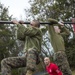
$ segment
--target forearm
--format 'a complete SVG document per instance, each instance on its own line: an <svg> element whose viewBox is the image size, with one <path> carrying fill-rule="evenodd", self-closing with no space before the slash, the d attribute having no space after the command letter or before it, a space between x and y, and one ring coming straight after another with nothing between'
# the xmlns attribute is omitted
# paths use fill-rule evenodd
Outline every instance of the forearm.
<svg viewBox="0 0 75 75"><path fill-rule="evenodd" d="M62 22L58 22L58 24L59 28L63 31L62 32L61 34L68 35L70 35L70 31L66 28Z"/></svg>
<svg viewBox="0 0 75 75"><path fill-rule="evenodd" d="M58 21L54 19L50 18L49 17L48 21L53 24L58 24Z"/></svg>
<svg viewBox="0 0 75 75"><path fill-rule="evenodd" d="M69 29L68 29L64 26L62 29L63 33L62 31L62 34L69 35L70 35L70 33Z"/></svg>

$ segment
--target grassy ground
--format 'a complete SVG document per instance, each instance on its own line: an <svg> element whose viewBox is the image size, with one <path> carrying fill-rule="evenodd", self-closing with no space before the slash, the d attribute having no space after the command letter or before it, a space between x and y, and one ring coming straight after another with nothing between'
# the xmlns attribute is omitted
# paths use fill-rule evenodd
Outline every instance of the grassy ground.
<svg viewBox="0 0 75 75"><path fill-rule="evenodd" d="M75 70L73 70L72 73L72 75L75 75ZM1 75L1 71L0 74Z"/></svg>
<svg viewBox="0 0 75 75"><path fill-rule="evenodd" d="M72 73L72 75L75 75L75 70L73 70Z"/></svg>

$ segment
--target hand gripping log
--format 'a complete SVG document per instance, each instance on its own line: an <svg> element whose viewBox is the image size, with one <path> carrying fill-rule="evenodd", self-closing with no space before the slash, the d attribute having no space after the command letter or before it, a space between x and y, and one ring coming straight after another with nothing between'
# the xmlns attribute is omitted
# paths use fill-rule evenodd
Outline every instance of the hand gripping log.
<svg viewBox="0 0 75 75"><path fill-rule="evenodd" d="M0 24L15 24L11 21L0 21ZM74 24L75 26L75 22L64 22L64 24ZM40 24L49 24L49 25L53 23L45 22L40 22ZM30 24L30 22L24 22L24 24Z"/></svg>

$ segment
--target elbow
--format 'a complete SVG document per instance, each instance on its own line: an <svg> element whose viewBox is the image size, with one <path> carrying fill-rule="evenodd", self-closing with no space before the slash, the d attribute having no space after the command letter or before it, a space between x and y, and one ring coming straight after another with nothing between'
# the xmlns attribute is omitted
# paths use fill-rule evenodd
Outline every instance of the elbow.
<svg viewBox="0 0 75 75"><path fill-rule="evenodd" d="M68 32L67 34L68 38L70 36L70 32Z"/></svg>

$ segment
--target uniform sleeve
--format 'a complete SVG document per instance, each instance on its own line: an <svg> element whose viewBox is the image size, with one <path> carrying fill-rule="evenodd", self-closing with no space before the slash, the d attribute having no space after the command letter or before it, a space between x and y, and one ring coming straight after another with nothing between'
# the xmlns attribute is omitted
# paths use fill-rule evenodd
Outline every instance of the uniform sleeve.
<svg viewBox="0 0 75 75"><path fill-rule="evenodd" d="M17 39L22 40L20 41L24 41L26 36L24 34L25 30L25 26L24 26L20 24L18 24L17 27L18 27L17 32Z"/></svg>
<svg viewBox="0 0 75 75"><path fill-rule="evenodd" d="M55 31L53 26L49 26L50 32L48 32L52 35L56 34L55 33Z"/></svg>
<svg viewBox="0 0 75 75"><path fill-rule="evenodd" d="M58 21L54 19L50 18L48 18L48 22L50 22L52 24L58 24Z"/></svg>
<svg viewBox="0 0 75 75"><path fill-rule="evenodd" d="M50 26L49 24L47 29L49 29L49 32L51 36L54 36L56 34L54 28L54 26L58 26L58 21L54 19L50 18L49 17L48 22L52 23L51 24Z"/></svg>
<svg viewBox="0 0 75 75"><path fill-rule="evenodd" d="M21 25L17 25L18 27L18 37L19 37L23 36L21 37L25 38L25 36L33 36L37 35L40 31L40 29L35 27L28 27L26 28L25 26Z"/></svg>
<svg viewBox="0 0 75 75"><path fill-rule="evenodd" d="M61 72L56 64L54 64L54 68L53 69L58 75L62 75L62 72Z"/></svg>
<svg viewBox="0 0 75 75"><path fill-rule="evenodd" d="M44 35L47 31L47 26L43 27L45 28L41 28L42 34Z"/></svg>
<svg viewBox="0 0 75 75"><path fill-rule="evenodd" d="M24 35L29 36L34 36L39 35L40 31L41 32L39 28L31 27L27 27L29 28L25 28L25 30Z"/></svg>
<svg viewBox="0 0 75 75"><path fill-rule="evenodd" d="M64 27L61 29L62 31L61 35L63 36L67 35L65 36L68 36L70 35L70 31L65 27Z"/></svg>

